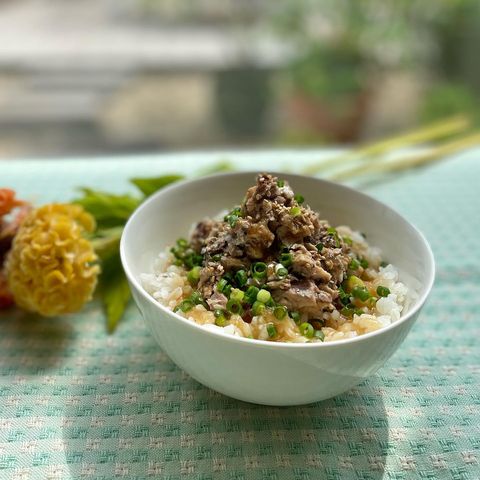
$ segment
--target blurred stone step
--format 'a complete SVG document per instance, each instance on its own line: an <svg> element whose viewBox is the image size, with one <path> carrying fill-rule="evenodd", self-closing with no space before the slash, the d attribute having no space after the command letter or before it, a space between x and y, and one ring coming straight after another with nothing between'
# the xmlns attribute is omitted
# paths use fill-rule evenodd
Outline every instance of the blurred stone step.
<svg viewBox="0 0 480 480"><path fill-rule="evenodd" d="M80 91L111 92L116 90L126 84L131 77L129 74L124 74L116 72L96 72L82 71L78 72L72 71L44 71L40 72L35 72L25 77L25 87L35 91Z"/></svg>
<svg viewBox="0 0 480 480"><path fill-rule="evenodd" d="M37 91L26 89L18 89L13 95L0 98L0 124L36 123L45 121L60 122L77 122L90 121L94 120L99 109L105 99L105 95L102 93L87 91L80 92L76 91L71 92L53 91Z"/></svg>
<svg viewBox="0 0 480 480"><path fill-rule="evenodd" d="M16 73L16 81L10 82L3 86L0 96L0 125L32 124L44 121L75 122L90 122L94 121L105 102L119 89L128 83L131 78L131 72L116 70L91 70L80 67L66 69L58 68L39 68L27 69Z"/></svg>

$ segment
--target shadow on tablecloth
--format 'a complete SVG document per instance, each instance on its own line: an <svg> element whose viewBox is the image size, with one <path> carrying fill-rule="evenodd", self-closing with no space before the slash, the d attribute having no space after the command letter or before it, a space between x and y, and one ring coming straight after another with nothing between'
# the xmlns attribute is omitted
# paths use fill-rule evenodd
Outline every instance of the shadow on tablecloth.
<svg viewBox="0 0 480 480"><path fill-rule="evenodd" d="M0 322L1 338L4 342L2 349L1 367L7 376L21 375L30 376L37 379L50 372L57 372L73 352L69 348L75 337L75 333L71 324L63 318L46 318L13 308L0 312Z"/></svg>
<svg viewBox="0 0 480 480"><path fill-rule="evenodd" d="M152 350L123 356L122 362L115 364L116 357L110 357L110 367L98 364L86 365L84 375L76 377L64 413L63 437L66 459L72 478L109 478L120 476L125 478L212 479L244 480L255 479L297 479L302 480L363 478L382 479L389 448L388 421L382 396L377 390L375 378L336 398L307 406L282 408L253 405L231 399L202 386L179 369L153 344Z"/></svg>

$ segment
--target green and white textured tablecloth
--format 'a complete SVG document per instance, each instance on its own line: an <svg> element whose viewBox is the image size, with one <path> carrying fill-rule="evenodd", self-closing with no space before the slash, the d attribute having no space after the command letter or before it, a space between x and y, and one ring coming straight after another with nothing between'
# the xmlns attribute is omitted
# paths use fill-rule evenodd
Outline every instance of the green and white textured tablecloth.
<svg viewBox="0 0 480 480"><path fill-rule="evenodd" d="M12 311L0 314L0 479L197 479L254 480L379 479L480 479L480 151L472 151L433 167L360 186L363 190L388 203L414 222L426 235L434 250L438 271L434 291L418 321L402 347L373 378L339 397L306 407L277 408L252 405L233 400L205 388L178 369L158 347L133 305L115 334L107 336L101 311L95 303L76 316L54 319L43 319ZM152 175L168 172L193 172L226 156L242 169L298 169L320 153L285 151L235 154L206 153L110 159L0 162L0 185L16 188L19 195L37 203L72 199L76 185L86 185L120 192L133 190L126 181L132 175Z"/></svg>

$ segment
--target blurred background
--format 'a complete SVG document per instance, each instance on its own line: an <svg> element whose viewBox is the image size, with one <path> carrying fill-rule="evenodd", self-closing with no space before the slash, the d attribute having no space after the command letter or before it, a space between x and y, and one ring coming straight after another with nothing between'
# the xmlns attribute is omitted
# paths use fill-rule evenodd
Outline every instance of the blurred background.
<svg viewBox="0 0 480 480"><path fill-rule="evenodd" d="M305 146L352 143L374 139L461 112L476 115L479 109L480 87L480 63L477 56L480 43L480 2L476 0L398 0L389 3L382 0L182 0L1 0L0 5L0 158L72 156L220 147Z"/></svg>

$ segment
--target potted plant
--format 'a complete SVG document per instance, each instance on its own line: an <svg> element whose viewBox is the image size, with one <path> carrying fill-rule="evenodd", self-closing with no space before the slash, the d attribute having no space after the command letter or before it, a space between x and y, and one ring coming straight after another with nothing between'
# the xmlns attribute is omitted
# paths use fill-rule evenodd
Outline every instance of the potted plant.
<svg viewBox="0 0 480 480"><path fill-rule="evenodd" d="M367 111L369 94L365 82L365 62L360 52L354 46L341 42L333 44L313 44L301 55L294 59L288 68L287 73L290 94L288 100L288 111L296 125L328 139L340 142L348 142L354 140L358 137L363 120Z"/></svg>

